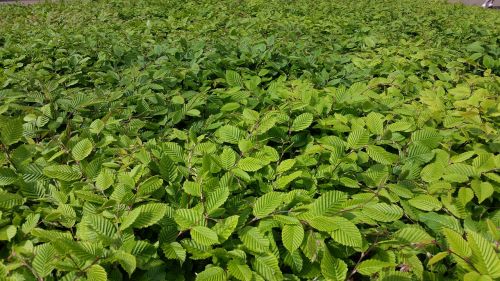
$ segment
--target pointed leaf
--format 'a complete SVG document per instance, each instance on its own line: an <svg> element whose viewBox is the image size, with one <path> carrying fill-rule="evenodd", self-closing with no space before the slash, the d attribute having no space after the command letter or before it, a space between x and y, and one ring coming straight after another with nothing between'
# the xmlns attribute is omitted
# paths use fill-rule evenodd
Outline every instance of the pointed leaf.
<svg viewBox="0 0 500 281"><path fill-rule="evenodd" d="M185 261L186 257L186 251L182 246L182 245L177 242L172 242L170 243L165 243L162 247L162 249L166 257L170 259L174 259L178 260L182 263Z"/></svg>
<svg viewBox="0 0 500 281"><path fill-rule="evenodd" d="M403 216L403 210L399 206L395 205L391 205L384 203L377 203L371 205L365 206L362 211L365 215L375 220L383 222L390 222L395 221L399 219Z"/></svg>
<svg viewBox="0 0 500 281"><path fill-rule="evenodd" d="M196 226L191 229L191 236L193 240L194 240L202 245L206 245L208 246L219 243L217 233L211 229L203 226Z"/></svg>
<svg viewBox="0 0 500 281"><path fill-rule="evenodd" d="M253 211L254 216L260 218L264 217L268 215L275 210L278 206L282 204L283 200L283 196L281 193L275 192L269 192L257 199L254 206Z"/></svg>
<svg viewBox="0 0 500 281"><path fill-rule="evenodd" d="M88 281L104 281L108 280L106 270L101 266L97 264L93 264L86 272L87 278Z"/></svg>
<svg viewBox="0 0 500 281"><path fill-rule="evenodd" d="M312 124L313 120L313 115L310 113L303 113L295 118L291 126L290 130L293 131L299 131L303 130L307 128Z"/></svg>
<svg viewBox="0 0 500 281"><path fill-rule="evenodd" d="M293 252L300 247L304 238L304 230L302 226L303 225L286 225L284 226L283 227L282 234L282 238L283 244L288 251L292 253Z"/></svg>
<svg viewBox="0 0 500 281"><path fill-rule="evenodd" d="M252 272L249 266L245 264L240 263L236 261L233 260L228 263L228 269L230 274L235 278L241 281L252 281Z"/></svg>
<svg viewBox="0 0 500 281"><path fill-rule="evenodd" d="M369 276L374 274L380 271L384 268L389 267L393 267L396 265L389 262L382 261L374 259L370 259L368 260L362 261L357 267L356 269L360 274Z"/></svg>
<svg viewBox="0 0 500 281"><path fill-rule="evenodd" d="M86 158L92 152L93 146L92 142L88 139L84 139L80 141L72 148L72 154L73 158L77 161L80 161Z"/></svg>
<svg viewBox="0 0 500 281"><path fill-rule="evenodd" d="M348 270L347 266L343 260L334 257L326 250L321 261L321 272L324 277L328 280L335 281L344 281L347 276L347 270Z"/></svg>
<svg viewBox="0 0 500 281"><path fill-rule="evenodd" d="M203 271L197 274L195 280L196 281L226 281L227 279L225 271L221 268L219 267L213 266L207 268Z"/></svg>

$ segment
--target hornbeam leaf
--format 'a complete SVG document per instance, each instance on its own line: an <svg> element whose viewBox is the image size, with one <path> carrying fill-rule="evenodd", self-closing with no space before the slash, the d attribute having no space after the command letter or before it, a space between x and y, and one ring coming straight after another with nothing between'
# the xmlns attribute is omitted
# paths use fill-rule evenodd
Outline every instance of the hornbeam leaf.
<svg viewBox="0 0 500 281"><path fill-rule="evenodd" d="M340 217L333 217L332 219L334 223L335 229L331 231L331 236L333 240L343 245L349 246L353 247L358 248L362 246L362 237L360 232L356 225L347 219Z"/></svg>
<svg viewBox="0 0 500 281"><path fill-rule="evenodd" d="M452 230L444 227L442 231L446 239L446 243L447 243L450 250L455 254L462 258L468 258L472 255L472 251L467 242L462 236L456 232Z"/></svg>
<svg viewBox="0 0 500 281"><path fill-rule="evenodd" d="M475 268L482 274L486 275L490 275L494 279L500 278L500 259L496 253L492 244L487 240L479 234L473 231L467 231L467 237L469 245L472 250L472 255L470 259Z"/></svg>
<svg viewBox="0 0 500 281"><path fill-rule="evenodd" d="M1 142L7 146L14 144L21 140L23 136L23 130L24 132L23 124L22 120L20 118L16 118L14 119L8 120L4 120L0 119L1 124L0 125L0 138Z"/></svg>
<svg viewBox="0 0 500 281"><path fill-rule="evenodd" d="M97 264L95 264L88 268L86 272L87 278L88 281L104 281L108 280L106 270L101 266Z"/></svg>
<svg viewBox="0 0 500 281"><path fill-rule="evenodd" d="M384 268L390 267L394 267L396 265L395 264L388 262L378 260L374 259L369 259L364 261L363 261L356 267L357 271L363 275L372 275L378 272Z"/></svg>
<svg viewBox="0 0 500 281"><path fill-rule="evenodd" d="M326 250L321 261L321 271L324 277L325 277L329 280L336 281L344 281L347 276L347 271L348 269L346 263L342 260L334 257Z"/></svg>
<svg viewBox="0 0 500 281"><path fill-rule="evenodd" d="M88 139L84 139L80 141L72 148L72 154L73 158L77 161L80 161L86 158L92 152L93 146L92 142Z"/></svg>
<svg viewBox="0 0 500 281"><path fill-rule="evenodd" d="M196 277L195 281L226 281L226 273L222 268L213 266L214 267L209 267L207 268L203 271L197 274Z"/></svg>
<svg viewBox="0 0 500 281"><path fill-rule="evenodd" d="M203 226L196 226L191 229L191 237L197 242L203 245L207 245L208 246L219 243L217 233L211 229L208 228Z"/></svg>
<svg viewBox="0 0 500 281"><path fill-rule="evenodd" d="M239 236L244 245L250 250L258 253L262 253L268 251L269 247L270 244L268 239L264 237L264 236L257 228L253 227L245 227L240 231Z"/></svg>
<svg viewBox="0 0 500 281"><path fill-rule="evenodd" d="M35 256L33 260L32 265L34 269L38 274L41 278L48 276L52 271L55 267L53 264L56 255L56 251L54 247L48 243L40 245L35 248Z"/></svg>
<svg viewBox="0 0 500 281"><path fill-rule="evenodd" d="M434 197L430 195L424 195L426 194L422 195L419 195L409 200L408 199L408 203L414 207L425 211L437 211L441 209L442 208L442 204L439 200Z"/></svg>
<svg viewBox="0 0 500 281"><path fill-rule="evenodd" d="M52 178L58 179L64 181L74 181L80 179L82 175L80 170L75 166L61 165L52 165L44 168L43 172L47 177Z"/></svg>
<svg viewBox="0 0 500 281"><path fill-rule="evenodd" d="M241 281L251 281L252 279L252 272L249 266L245 264L243 264L233 260L228 263L228 269L230 274L237 279Z"/></svg>
<svg viewBox="0 0 500 281"><path fill-rule="evenodd" d="M295 118L291 126L290 130L293 131L301 131L307 128L312 124L313 120L313 115L310 113L303 113Z"/></svg>
<svg viewBox="0 0 500 281"><path fill-rule="evenodd" d="M177 242L170 242L172 243L167 243L163 245L161 247L166 257L170 259L176 259L180 261L183 264L186 258L186 251L182 246L182 245Z"/></svg>
<svg viewBox="0 0 500 281"><path fill-rule="evenodd" d="M0 186L2 186L9 185L14 183L18 180L18 176L14 170L7 168L0 167Z"/></svg>
<svg viewBox="0 0 500 281"><path fill-rule="evenodd" d="M395 205L391 205L384 203L377 203L371 205L365 206L362 211L365 215L375 220L383 222L388 222L395 221L399 219L403 216L403 210L399 206Z"/></svg>
<svg viewBox="0 0 500 281"><path fill-rule="evenodd" d="M282 238L283 244L288 251L292 253L300 247L304 238L304 230L302 226L303 225L284 225L283 227L282 234Z"/></svg>
<svg viewBox="0 0 500 281"><path fill-rule="evenodd" d="M368 144L369 140L369 136L368 132L364 129L354 129L349 135L347 139L347 142L350 148L357 149L362 147Z"/></svg>
<svg viewBox="0 0 500 281"><path fill-rule="evenodd" d="M264 217L268 215L275 210L278 206L282 204L283 200L283 194L276 192L269 192L257 199L253 208L253 213L256 217L260 218Z"/></svg>

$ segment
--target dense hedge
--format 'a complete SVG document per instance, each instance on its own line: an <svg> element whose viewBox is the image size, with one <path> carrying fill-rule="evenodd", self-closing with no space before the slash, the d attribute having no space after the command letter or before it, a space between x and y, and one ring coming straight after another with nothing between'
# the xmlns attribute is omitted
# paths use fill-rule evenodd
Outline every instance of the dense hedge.
<svg viewBox="0 0 500 281"><path fill-rule="evenodd" d="M331 1L327 0L217 0L185 1L168 0L102 1L75 1L27 6L0 6L0 280L256 280L498 280L500 276L499 241L500 95L500 37L498 12L428 0Z"/></svg>

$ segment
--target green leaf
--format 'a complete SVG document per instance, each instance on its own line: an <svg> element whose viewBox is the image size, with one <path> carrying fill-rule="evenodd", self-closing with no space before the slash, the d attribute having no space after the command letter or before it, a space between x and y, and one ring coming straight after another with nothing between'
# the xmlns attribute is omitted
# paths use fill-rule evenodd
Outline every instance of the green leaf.
<svg viewBox="0 0 500 281"><path fill-rule="evenodd" d="M99 238L104 239L107 241L114 239L114 235L115 235L117 231L115 226L112 222L101 215L93 215L93 214L88 216L88 218L87 225L96 233Z"/></svg>
<svg viewBox="0 0 500 281"><path fill-rule="evenodd" d="M230 236L234 231L235 230L238 223L239 216L235 215L224 219L220 221L212 228L217 234L222 242L228 239Z"/></svg>
<svg viewBox="0 0 500 281"><path fill-rule="evenodd" d="M473 231L467 231L467 236L469 243L469 245L472 250L472 255L470 260L474 266L481 274L488 275L495 279L500 277L500 260L495 251L492 244L484 238L479 234Z"/></svg>
<svg viewBox="0 0 500 281"><path fill-rule="evenodd" d="M25 201L25 199L19 195L0 191L0 209L9 210L7 209L12 209L13 207L22 205Z"/></svg>
<svg viewBox="0 0 500 281"><path fill-rule="evenodd" d="M403 216L403 210L399 206L395 205L391 205L384 203L378 203L365 206L362 210L363 214L377 221L386 222L390 222L395 221L399 219Z"/></svg>
<svg viewBox="0 0 500 281"><path fill-rule="evenodd" d="M233 103L228 103L223 105L220 110L223 112L230 112L235 110L239 108L240 106L240 104L235 102L231 102Z"/></svg>
<svg viewBox="0 0 500 281"><path fill-rule="evenodd" d="M236 162L237 156L236 154L231 148L225 147L220 156L221 161L221 165L223 169L228 170L232 169L234 166Z"/></svg>
<svg viewBox="0 0 500 281"><path fill-rule="evenodd" d="M108 169L102 169L99 173L95 180L96 186L97 188L101 190L105 190L109 188L114 182L114 174Z"/></svg>
<svg viewBox="0 0 500 281"><path fill-rule="evenodd" d="M127 229L128 227L137 228L141 228L148 227L156 223L163 218L167 210L166 204L161 203L147 203L149 204L142 205L132 210L124 219L120 227L121 230Z"/></svg>
<svg viewBox="0 0 500 281"><path fill-rule="evenodd" d="M33 268L41 278L48 276L52 271L55 267L52 262L54 261L56 255L56 251L54 247L48 243L37 246L35 249L35 256L32 263Z"/></svg>
<svg viewBox="0 0 500 281"><path fill-rule="evenodd" d="M475 151L468 151L451 157L450 160L453 163L458 163L463 162L469 159L476 154Z"/></svg>
<svg viewBox="0 0 500 281"><path fill-rule="evenodd" d="M366 125L369 130L374 134L378 135L382 135L383 133L383 129L384 117L382 114L375 112L370 112L365 118Z"/></svg>
<svg viewBox="0 0 500 281"><path fill-rule="evenodd" d="M301 272L303 268L304 261L300 251L295 251L291 253L287 251L284 256L283 259L283 263L291 268L293 272Z"/></svg>
<svg viewBox="0 0 500 281"><path fill-rule="evenodd" d="M478 180L473 180L471 183L471 187L474 192L474 193L478 199L478 203L481 203L492 196L494 192L494 189L491 183L487 182L482 182Z"/></svg>
<svg viewBox="0 0 500 281"><path fill-rule="evenodd" d="M331 236L333 240L343 245L354 247L358 248L362 246L362 237L360 232L356 225L347 219L340 217L333 217L332 220L334 224L336 229L331 232Z"/></svg>
<svg viewBox="0 0 500 281"><path fill-rule="evenodd" d="M499 166L495 163L495 159L491 153L479 153L477 157L473 159L472 165L476 173L484 173L494 169L498 167Z"/></svg>
<svg viewBox="0 0 500 281"><path fill-rule="evenodd" d="M207 198L205 204L206 211L209 215L213 213L214 212L226 202L229 196L229 188L225 186L221 186L207 195Z"/></svg>
<svg viewBox="0 0 500 281"><path fill-rule="evenodd" d="M163 151L164 155L175 162L183 162L184 160L184 152L182 147L178 144L174 142L164 142L162 148L163 146Z"/></svg>
<svg viewBox="0 0 500 281"><path fill-rule="evenodd" d="M413 225L409 225L405 227L398 230L394 235L394 237L401 241L402 241L409 244L420 244L420 243L424 244L432 242L435 239L427 233L424 229L418 226Z"/></svg>
<svg viewBox="0 0 500 281"><path fill-rule="evenodd" d="M314 228L320 231L330 232L339 228L339 226L335 224L338 222L338 217L317 216L315 216L307 220L308 224Z"/></svg>
<svg viewBox="0 0 500 281"><path fill-rule="evenodd" d="M236 127L231 125L226 125L221 127L217 130L216 135L222 142L225 142L233 144L238 144L238 142L244 138L245 134L243 131Z"/></svg>
<svg viewBox="0 0 500 281"><path fill-rule="evenodd" d="M142 182L137 189L137 196L145 196L149 195L153 193L162 187L164 181L157 176L153 176Z"/></svg>
<svg viewBox="0 0 500 281"><path fill-rule="evenodd" d="M254 172L262 168L264 165L261 160L251 157L247 157L242 159L238 162L238 167L244 171L250 172Z"/></svg>
<svg viewBox="0 0 500 281"><path fill-rule="evenodd" d="M3 144L7 146L14 144L21 140L23 136L23 123L21 119L19 118L14 118L16 119L5 120L5 121L0 119L1 124L0 127L0 138Z"/></svg>
<svg viewBox="0 0 500 281"><path fill-rule="evenodd" d="M394 154L388 152L383 148L378 146L372 145L368 145L367 149L366 150L367 154L375 161L379 163L387 165L391 165L392 164L398 160L398 156Z"/></svg>
<svg viewBox="0 0 500 281"><path fill-rule="evenodd" d="M282 234L282 238L283 244L288 251L292 253L293 252L299 248L304 238L304 230L302 226L303 225L284 225L283 227Z"/></svg>
<svg viewBox="0 0 500 281"><path fill-rule="evenodd" d="M371 187L377 187L383 185L388 179L389 175L389 171L387 166L380 164L377 164L373 165L364 172L362 173L362 177L366 184Z"/></svg>
<svg viewBox="0 0 500 281"><path fill-rule="evenodd" d="M432 128L427 128L425 129L419 130L412 133L411 138L412 141L416 143L420 143L429 147L430 148L435 148L439 146L439 142L442 140L442 136L440 135L438 131Z"/></svg>
<svg viewBox="0 0 500 281"><path fill-rule="evenodd" d="M170 243L166 243L162 245L162 249L165 255L168 259L174 259L179 260L183 264L186 258L186 251L182 246L182 245L177 242L172 242Z"/></svg>
<svg viewBox="0 0 500 281"><path fill-rule="evenodd" d="M444 172L444 168L441 164L437 163L432 163L427 165L421 170L420 175L422 179L423 180L427 182L432 182L440 179L442 176Z"/></svg>
<svg viewBox="0 0 500 281"><path fill-rule="evenodd" d="M202 187L200 183L189 181L185 181L183 185L183 189L186 193L194 196L201 197L202 195Z"/></svg>
<svg viewBox="0 0 500 281"><path fill-rule="evenodd" d="M277 173L281 173L285 172L289 170L295 165L296 161L295 159L285 159L287 160L283 160L278 166L276 170Z"/></svg>
<svg viewBox="0 0 500 281"><path fill-rule="evenodd" d="M249 266L245 264L240 263L234 260L233 260L228 263L228 270L232 277L236 278L237 280L244 281L252 281L252 272Z"/></svg>
<svg viewBox="0 0 500 281"><path fill-rule="evenodd" d="M301 171L296 171L288 175L284 175L279 177L276 181L276 185L277 189L283 189L287 187L293 181L301 176L303 172Z"/></svg>
<svg viewBox="0 0 500 281"><path fill-rule="evenodd" d="M419 215L419 219L423 222L431 229L437 232L440 232L443 228L444 227L451 229L459 233L463 231L459 221L455 218L451 216L444 215L440 215L436 213L432 212L427 212L429 213L423 213Z"/></svg>
<svg viewBox="0 0 500 281"><path fill-rule="evenodd" d="M0 228L0 241L9 241L16 235L17 231L17 227L13 225L10 225Z"/></svg>
<svg viewBox="0 0 500 281"><path fill-rule="evenodd" d="M455 254L456 254L462 258L468 258L472 255L472 251L467 242L461 235L454 231L444 227L442 231L446 239L446 241L450 250Z"/></svg>
<svg viewBox="0 0 500 281"><path fill-rule="evenodd" d="M291 131L301 131L307 128L312 124L314 116L310 113L303 113L295 118L290 128Z"/></svg>
<svg viewBox="0 0 500 281"><path fill-rule="evenodd" d="M129 253L119 250L115 252L115 258L119 263L124 270L128 273L129 277L131 276L136 269L137 265L137 262L136 257Z"/></svg>
<svg viewBox="0 0 500 281"><path fill-rule="evenodd" d="M255 217L260 218L264 217L268 215L275 210L278 206L282 204L283 200L283 196L281 193L275 192L269 192L257 199L253 208L253 213Z"/></svg>
<svg viewBox="0 0 500 281"><path fill-rule="evenodd" d="M0 167L0 186L3 186L10 185L14 183L18 180L18 177L15 171L11 169L7 168Z"/></svg>
<svg viewBox="0 0 500 281"><path fill-rule="evenodd" d="M89 131L94 134L98 134L104 129L105 125L105 124L102 120L98 119L96 119L91 123L89 127Z"/></svg>
<svg viewBox="0 0 500 281"><path fill-rule="evenodd" d="M368 133L365 129L356 129L352 131L351 132L347 138L347 142L350 148L354 149L358 149L362 147L367 145L369 141L369 137L370 137Z"/></svg>
<svg viewBox="0 0 500 281"><path fill-rule="evenodd" d="M323 192L321 196L314 201L311 208L311 212L316 215L334 214L342 208L342 204L348 199L345 193L338 191L329 191L327 192Z"/></svg>
<svg viewBox="0 0 500 281"><path fill-rule="evenodd" d="M357 267L356 270L361 274L370 276L380 271L385 268L389 267L393 267L396 265L395 264L388 262L378 260L374 259L363 260Z"/></svg>
<svg viewBox="0 0 500 281"><path fill-rule="evenodd" d="M227 280L226 273L222 268L216 266L212 266L207 268L203 271L197 274L195 280L196 281L225 281Z"/></svg>
<svg viewBox="0 0 500 281"><path fill-rule="evenodd" d="M95 264L88 268L86 272L87 278L88 281L104 281L108 280L106 270L101 266L97 264Z"/></svg>
<svg viewBox="0 0 500 281"><path fill-rule="evenodd" d="M84 139L80 141L72 148L72 154L73 158L77 161L80 161L86 158L92 152L93 146L92 142L88 139Z"/></svg>
<svg viewBox="0 0 500 281"><path fill-rule="evenodd" d="M305 242L301 245L301 249L303 253L311 262L315 262L317 260L320 249L321 244L320 244L322 240L316 237L316 233L311 230L309 230L306 234Z"/></svg>
<svg viewBox="0 0 500 281"><path fill-rule="evenodd" d="M80 170L75 166L61 165L50 165L52 166L45 167L43 171L43 172L47 177L57 179L64 181L75 181L81 178L82 175Z"/></svg>
<svg viewBox="0 0 500 281"><path fill-rule="evenodd" d="M397 121L387 126L388 129L393 132L398 132L402 131L405 132L409 132L413 130L412 128L414 128L414 125L415 124L404 121Z"/></svg>
<svg viewBox="0 0 500 281"><path fill-rule="evenodd" d="M476 271L472 271L467 273L463 276L463 281L494 281L490 276L486 275L482 275L476 272Z"/></svg>
<svg viewBox="0 0 500 281"><path fill-rule="evenodd" d="M39 221L40 217L40 214L36 214L32 213L27 216L21 228L22 232L26 234L30 233L37 225Z"/></svg>
<svg viewBox="0 0 500 281"><path fill-rule="evenodd" d="M256 256L253 263L253 267L257 273L258 273L267 281L279 281L283 280L283 276L279 266L279 262L277 258L272 254Z"/></svg>
<svg viewBox="0 0 500 281"><path fill-rule="evenodd" d="M219 243L217 233L211 229L208 228L203 226L196 226L191 229L191 236L193 240L194 240L202 245L206 245L208 246Z"/></svg>
<svg viewBox="0 0 500 281"><path fill-rule="evenodd" d="M448 252L441 252L436 254L430 258L427 264L427 266L430 266L435 264L442 260L448 256Z"/></svg>
<svg viewBox="0 0 500 281"><path fill-rule="evenodd" d="M324 277L328 280L335 281L344 281L347 277L347 271L348 269L346 263L342 260L334 257L327 251L324 252L323 257L321 261L321 272Z"/></svg>
<svg viewBox="0 0 500 281"><path fill-rule="evenodd" d="M257 228L253 227L245 227L240 231L239 236L244 245L250 250L258 253L262 253L268 251L269 247L270 244L268 239L264 237L264 236Z"/></svg>
<svg viewBox="0 0 500 281"><path fill-rule="evenodd" d="M175 222L179 225L180 230L185 230L190 228L193 226L202 224L203 218L204 220L202 210L193 208L193 209L177 209L174 215Z"/></svg>
<svg viewBox="0 0 500 281"><path fill-rule="evenodd" d="M244 87L244 84L242 78L238 72L231 70L226 70L225 78L228 85L232 87Z"/></svg>
<svg viewBox="0 0 500 281"><path fill-rule="evenodd" d="M408 200L408 203L414 207L425 211L437 211L441 209L442 208L442 204L439 200L434 197L430 195L419 195L415 197Z"/></svg>
<svg viewBox="0 0 500 281"><path fill-rule="evenodd" d="M178 172L177 173L177 168L174 161L169 157L167 156L163 156L160 160L158 165L162 178L170 182L173 182L177 176Z"/></svg>

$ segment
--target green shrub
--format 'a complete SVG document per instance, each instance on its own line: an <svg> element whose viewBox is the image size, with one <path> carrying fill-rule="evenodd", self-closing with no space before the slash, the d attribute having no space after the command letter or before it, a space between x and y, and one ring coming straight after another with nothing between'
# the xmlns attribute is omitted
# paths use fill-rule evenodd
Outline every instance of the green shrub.
<svg viewBox="0 0 500 281"><path fill-rule="evenodd" d="M21 6L0 6L0 280L243 280L496 280L500 278L499 239L500 98L498 13L431 0L366 1L256 1L145 1L102 0Z"/></svg>

